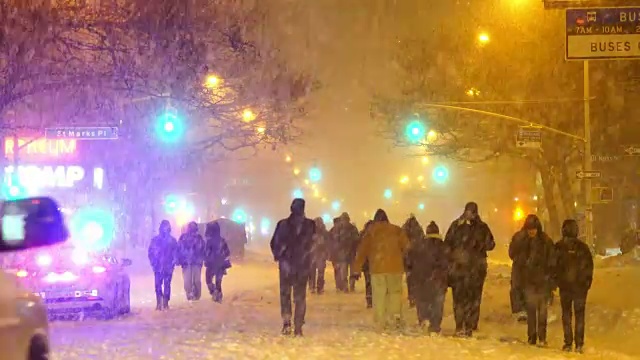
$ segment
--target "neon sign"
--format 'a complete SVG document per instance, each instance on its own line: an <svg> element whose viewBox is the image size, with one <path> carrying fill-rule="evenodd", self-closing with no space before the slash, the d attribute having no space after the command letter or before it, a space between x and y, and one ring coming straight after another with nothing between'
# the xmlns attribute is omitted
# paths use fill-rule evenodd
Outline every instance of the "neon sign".
<svg viewBox="0 0 640 360"><path fill-rule="evenodd" d="M59 157L71 155L75 154L77 150L76 144L76 140L52 139L38 139L18 138L18 147L21 147L18 153L19 155L36 156ZM13 138L6 138L4 145L4 152L7 157L12 157L14 153L14 148L15 142Z"/></svg>
<svg viewBox="0 0 640 360"><path fill-rule="evenodd" d="M73 188L86 177L86 172L84 168L80 166L18 166L17 171L17 178L14 174L16 169L12 166L5 167L5 182L10 186L21 186L27 189L31 193L43 188ZM94 188L98 189L102 189L104 182L104 169L98 167L93 169L93 176L92 183ZM12 179L18 182L18 184L12 184Z"/></svg>

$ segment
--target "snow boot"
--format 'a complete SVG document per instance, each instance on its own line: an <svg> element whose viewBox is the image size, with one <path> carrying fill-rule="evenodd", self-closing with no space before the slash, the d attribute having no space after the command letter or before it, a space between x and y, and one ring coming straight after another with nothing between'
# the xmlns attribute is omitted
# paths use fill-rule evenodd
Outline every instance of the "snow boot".
<svg viewBox="0 0 640 360"><path fill-rule="evenodd" d="M169 308L169 300L168 298L164 298L163 301L163 305L162 303L163 307L162 305L163 310L168 310Z"/></svg>
<svg viewBox="0 0 640 360"><path fill-rule="evenodd" d="M161 297L157 296L156 300L157 300L156 310L159 311L163 309L163 301Z"/></svg>
<svg viewBox="0 0 640 360"><path fill-rule="evenodd" d="M289 322L284 322L281 332L281 334L286 336L291 335L292 331L291 323Z"/></svg>
<svg viewBox="0 0 640 360"><path fill-rule="evenodd" d="M299 337L303 337L302 326L296 326L294 330L294 336Z"/></svg>
<svg viewBox="0 0 640 360"><path fill-rule="evenodd" d="M583 346L581 345L577 346L576 345L575 351L576 353L583 354L584 352Z"/></svg>
<svg viewBox="0 0 640 360"><path fill-rule="evenodd" d="M572 350L572 345L567 345L565 344L562 348L563 351L567 352L571 352Z"/></svg>

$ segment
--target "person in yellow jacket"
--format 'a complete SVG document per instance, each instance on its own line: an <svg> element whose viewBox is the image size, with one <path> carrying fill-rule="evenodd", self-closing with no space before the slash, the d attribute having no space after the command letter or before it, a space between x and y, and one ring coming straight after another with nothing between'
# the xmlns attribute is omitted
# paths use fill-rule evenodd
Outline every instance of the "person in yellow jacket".
<svg viewBox="0 0 640 360"><path fill-rule="evenodd" d="M402 312L402 295L404 267L404 258L409 246L409 240L404 230L400 227L390 223L386 214L383 210L379 209L374 216L374 221L369 227L357 249L353 269L361 269L368 258L371 276L373 299L374 321L379 329L387 329L391 327L402 327L403 323ZM353 275L357 278L361 274L357 273Z"/></svg>

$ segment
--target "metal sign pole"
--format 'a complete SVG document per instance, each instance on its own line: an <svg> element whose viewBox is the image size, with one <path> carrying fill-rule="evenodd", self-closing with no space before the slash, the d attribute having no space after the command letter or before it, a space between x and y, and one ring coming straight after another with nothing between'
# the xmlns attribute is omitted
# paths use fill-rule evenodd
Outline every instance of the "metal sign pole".
<svg viewBox="0 0 640 360"><path fill-rule="evenodd" d="M589 61L585 60L583 63L584 81L584 137L584 172L592 172L591 140L590 109L590 86L589 65ZM592 246L594 245L593 228L593 210L591 189L592 185L592 181L590 177L586 177L584 180L585 190L585 207L586 243Z"/></svg>

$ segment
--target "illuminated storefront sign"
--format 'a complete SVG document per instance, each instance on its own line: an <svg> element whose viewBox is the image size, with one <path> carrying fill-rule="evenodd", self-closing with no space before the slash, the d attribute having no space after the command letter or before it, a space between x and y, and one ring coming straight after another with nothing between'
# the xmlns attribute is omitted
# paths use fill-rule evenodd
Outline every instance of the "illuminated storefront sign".
<svg viewBox="0 0 640 360"><path fill-rule="evenodd" d="M17 171L17 177L19 184L11 184L11 180L15 171L14 166L9 166L5 168L5 183L10 186L21 186L27 189L29 193L33 193L42 188L74 188L79 183L89 177L91 178L93 188L102 189L104 182L104 169L99 167L94 168L89 173L82 166L36 166L28 165L26 166L18 166Z"/></svg>
<svg viewBox="0 0 640 360"><path fill-rule="evenodd" d="M19 156L31 156L54 157L61 157L73 155L77 152L77 146L76 140L50 139L38 139L36 140L24 138L18 138L18 146L23 148L18 151ZM15 142L13 138L6 138L4 145L4 154L9 158L13 157Z"/></svg>

